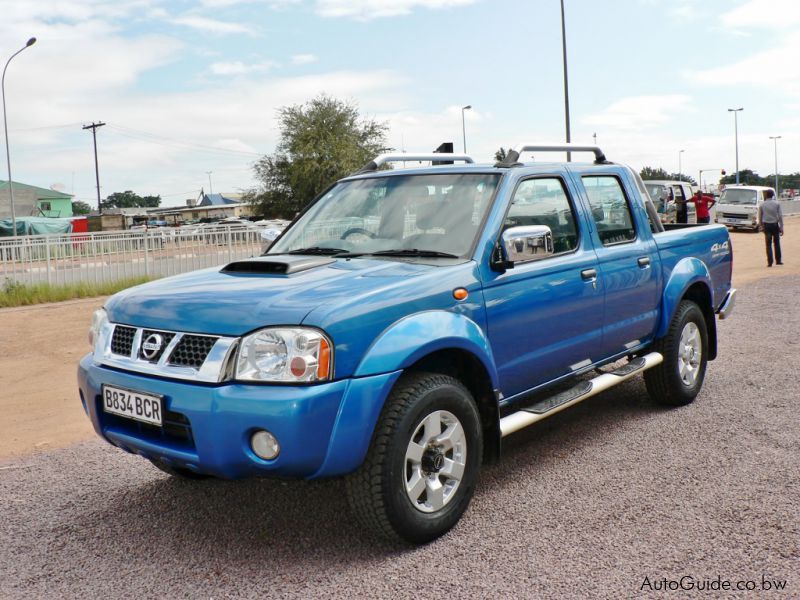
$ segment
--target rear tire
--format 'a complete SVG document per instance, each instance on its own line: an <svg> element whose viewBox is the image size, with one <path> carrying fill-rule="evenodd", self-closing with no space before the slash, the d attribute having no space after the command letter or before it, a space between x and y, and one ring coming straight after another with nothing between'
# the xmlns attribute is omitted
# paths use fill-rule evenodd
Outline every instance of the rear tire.
<svg viewBox="0 0 800 600"><path fill-rule="evenodd" d="M681 406L691 403L699 393L703 383L706 369L708 352L708 335L704 316L698 305L688 300L683 300L679 304L666 335L653 344L652 350L661 353L665 360L659 365L644 372L644 378L649 395L658 403L673 406Z"/></svg>
<svg viewBox="0 0 800 600"><path fill-rule="evenodd" d="M456 524L468 506L474 492L483 455L481 422L477 407L471 395L461 382L446 375L431 373L413 373L403 377L390 394L379 418L366 459L360 468L346 479L347 497L354 516L368 529L390 540L403 540L417 544L426 543L444 534Z"/></svg>

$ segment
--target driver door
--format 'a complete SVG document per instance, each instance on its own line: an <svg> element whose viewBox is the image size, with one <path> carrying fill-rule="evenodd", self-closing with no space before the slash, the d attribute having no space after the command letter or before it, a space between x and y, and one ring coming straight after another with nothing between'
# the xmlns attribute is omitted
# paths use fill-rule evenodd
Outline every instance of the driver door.
<svg viewBox="0 0 800 600"><path fill-rule="evenodd" d="M554 253L517 263L504 273L494 273L484 284L484 291L489 337L496 363L502 392L508 398L591 364L600 354L604 305L602 283L597 277L597 258L588 236L582 235L573 199L563 178L550 176L521 180L517 187L503 229L515 226L544 225L551 229Z"/></svg>

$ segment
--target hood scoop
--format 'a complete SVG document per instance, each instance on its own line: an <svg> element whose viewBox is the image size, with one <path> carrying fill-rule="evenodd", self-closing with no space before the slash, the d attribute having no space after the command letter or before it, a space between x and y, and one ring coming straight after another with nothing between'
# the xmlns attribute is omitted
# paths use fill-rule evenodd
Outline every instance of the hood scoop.
<svg viewBox="0 0 800 600"><path fill-rule="evenodd" d="M292 274L337 262L331 257L315 257L284 255L274 255L233 262L222 268L220 273L251 274Z"/></svg>

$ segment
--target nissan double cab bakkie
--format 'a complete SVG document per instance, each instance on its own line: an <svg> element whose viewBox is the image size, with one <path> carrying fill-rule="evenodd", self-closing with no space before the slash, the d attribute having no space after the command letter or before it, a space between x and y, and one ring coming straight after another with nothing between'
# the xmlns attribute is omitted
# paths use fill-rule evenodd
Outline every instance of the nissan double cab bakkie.
<svg viewBox="0 0 800 600"><path fill-rule="evenodd" d="M524 144L495 165L476 165L468 155L422 154L383 155L323 192L260 257L151 282L116 294L94 315L90 335L94 351L81 359L78 376L81 401L98 434L113 445L143 457L171 475L188 478L269 476L313 479L342 476L355 518L387 537L421 544L442 535L458 522L473 495L481 466L499 459L502 438L642 373L650 396L659 403L677 407L694 401L703 383L708 362L717 355L717 319L731 314L736 291L731 287L732 247L724 225L664 229L640 177L630 168L607 161L595 146ZM522 163L522 152L566 151L595 153L594 163ZM425 168L385 170L387 163L411 160L449 162Z"/></svg>

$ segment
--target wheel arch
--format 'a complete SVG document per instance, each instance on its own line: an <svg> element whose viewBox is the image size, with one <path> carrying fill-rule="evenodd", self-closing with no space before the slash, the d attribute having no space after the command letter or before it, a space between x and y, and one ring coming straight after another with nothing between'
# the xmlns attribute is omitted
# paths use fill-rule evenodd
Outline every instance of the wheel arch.
<svg viewBox="0 0 800 600"><path fill-rule="evenodd" d="M699 259L695 257L687 257L678 262L670 275L662 296L662 310L655 338L661 338L666 334L680 302L684 300L689 300L697 304L704 316L708 340L709 360L715 360L717 353L717 334L710 274L706 265Z"/></svg>
<svg viewBox="0 0 800 600"><path fill-rule="evenodd" d="M448 374L462 381L476 400L481 417L484 433L484 462L491 463L498 459L500 443L499 412L496 391L500 387L490 344L482 328L465 314L446 311L424 311L404 318L382 333L370 348L356 370L356 376L389 370L426 371Z"/></svg>
<svg viewBox="0 0 800 600"><path fill-rule="evenodd" d="M490 464L496 462L500 454L501 436L499 424L499 409L496 392L489 373L481 360L471 352L458 348L446 348L431 353L423 357L406 369L406 372L426 372L439 373L450 376L462 382L476 402L481 419L481 424L484 436L483 463Z"/></svg>
<svg viewBox="0 0 800 600"><path fill-rule="evenodd" d="M498 406L495 392L498 388L497 377L489 342L479 325L464 315L445 311L426 311L404 317L380 334L370 347L356 369L340 406L327 455L321 467L311 478L342 475L354 470L362 463L374 436L377 423L387 399L403 373L411 371L427 371L452 375L462 381L476 400L484 432L484 462L493 462L499 454L500 435Z"/></svg>

